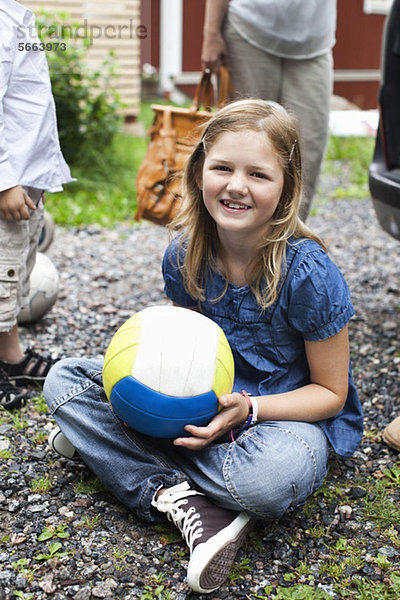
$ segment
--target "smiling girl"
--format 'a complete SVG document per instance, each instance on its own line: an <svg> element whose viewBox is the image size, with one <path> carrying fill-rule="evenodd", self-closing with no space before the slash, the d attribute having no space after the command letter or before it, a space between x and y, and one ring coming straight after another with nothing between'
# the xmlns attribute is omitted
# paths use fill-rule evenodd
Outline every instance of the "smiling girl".
<svg viewBox="0 0 400 600"><path fill-rule="evenodd" d="M172 226L177 232L163 259L165 293L177 305L200 311L223 328L232 349L235 365L234 392L218 399L222 409L206 427L185 426L189 435L172 441L145 437L128 428L113 414L101 384L101 362L87 359L69 359L54 366L46 382L45 394L48 405L62 431L88 465L122 502L148 521L154 521L163 513L178 526L191 551L186 581L197 592L210 593L225 581L237 551L248 533L252 518L276 519L304 505L308 497L320 487L328 469L329 451L351 457L362 437L362 411L350 370L347 324L354 313L346 283L320 242L298 218L302 179L299 138L295 122L281 106L259 100L242 100L222 108L207 123L185 169L182 210Z"/></svg>

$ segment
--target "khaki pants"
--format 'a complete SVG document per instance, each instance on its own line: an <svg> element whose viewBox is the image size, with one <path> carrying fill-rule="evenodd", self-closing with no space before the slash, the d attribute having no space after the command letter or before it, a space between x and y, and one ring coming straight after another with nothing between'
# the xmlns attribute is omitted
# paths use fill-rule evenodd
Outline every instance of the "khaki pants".
<svg viewBox="0 0 400 600"><path fill-rule="evenodd" d="M42 229L44 209L42 198L43 191L29 187L23 187L37 207L36 211L29 209L30 220L12 221L0 219L0 332L10 331L17 321L17 316L28 297L30 275L35 264L39 237Z"/></svg>
<svg viewBox="0 0 400 600"><path fill-rule="evenodd" d="M304 188L300 215L304 220L307 215L315 192L328 138L329 113L333 86L333 61L331 51L316 58L303 60L280 58L252 45L239 35L227 21L223 33L227 48L233 89L237 97L255 97L278 102L295 115L300 125L304 171Z"/></svg>

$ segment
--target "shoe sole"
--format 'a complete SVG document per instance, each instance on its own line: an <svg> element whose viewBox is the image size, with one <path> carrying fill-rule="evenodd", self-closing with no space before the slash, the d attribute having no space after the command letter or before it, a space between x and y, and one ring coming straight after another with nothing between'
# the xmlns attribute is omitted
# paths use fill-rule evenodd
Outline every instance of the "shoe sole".
<svg viewBox="0 0 400 600"><path fill-rule="evenodd" d="M22 393L18 394L16 394L13 399L7 402L7 401L0 402L0 406L4 408L6 410L13 410L21 408L26 402L26 394Z"/></svg>
<svg viewBox="0 0 400 600"><path fill-rule="evenodd" d="M384 430L383 435L383 439L387 445L388 445L392 448L400 452L400 444L392 437L388 431L388 427Z"/></svg>
<svg viewBox="0 0 400 600"><path fill-rule="evenodd" d="M30 377L25 375L21 376L9 375L8 378L11 383L16 386L22 386L20 385L30 386L34 385L39 386L43 386L46 377L33 377L35 376Z"/></svg>
<svg viewBox="0 0 400 600"><path fill-rule="evenodd" d="M187 581L189 586L195 591L199 593L210 593L216 590L224 583L227 578L238 551L242 545L250 530L253 524L250 517L245 513L241 513L230 525L211 538L206 543L200 544L195 548L191 556L187 573ZM210 558L210 551L212 554Z"/></svg>

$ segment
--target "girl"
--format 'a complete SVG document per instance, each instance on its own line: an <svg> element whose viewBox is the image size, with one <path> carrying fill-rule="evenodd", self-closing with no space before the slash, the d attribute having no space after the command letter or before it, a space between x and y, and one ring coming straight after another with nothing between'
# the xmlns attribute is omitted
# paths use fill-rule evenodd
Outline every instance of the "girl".
<svg viewBox="0 0 400 600"><path fill-rule="evenodd" d="M302 506L325 478L331 446L339 455L350 456L358 446L362 433L362 412L349 367L347 323L353 313L348 289L339 270L329 259L322 244L297 217L301 193L301 163L298 132L292 119L281 106L259 100L240 100L218 111L205 125L202 137L188 161L184 176L184 202L173 227L179 232L164 255L163 268L166 295L177 305L200 311L223 327L235 359L234 393L219 398L222 409L207 427L186 426L189 436L171 441L153 439L131 430L113 414L102 388L102 364L94 360L68 359L54 366L45 384L45 398L62 432L52 436L54 449L62 450L58 442L71 443L87 464L119 499L147 521L155 521L163 513L178 526L190 549L187 582L194 590L208 593L218 588L225 579L253 518L277 519L286 512Z"/></svg>

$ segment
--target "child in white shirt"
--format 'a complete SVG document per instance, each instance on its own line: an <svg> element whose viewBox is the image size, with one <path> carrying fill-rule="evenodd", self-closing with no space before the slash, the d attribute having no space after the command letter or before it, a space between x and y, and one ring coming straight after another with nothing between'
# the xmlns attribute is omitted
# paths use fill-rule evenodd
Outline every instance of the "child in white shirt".
<svg viewBox="0 0 400 600"><path fill-rule="evenodd" d="M17 317L29 294L29 278L35 262L39 238L43 224L43 191L61 191L63 184L73 180L60 148L57 129L56 113L45 52L36 32L34 14L15 0L0 0L0 241L0 404L9 409L19 407L29 394L24 386L43 383L52 362L29 349L23 352L19 339Z"/></svg>

